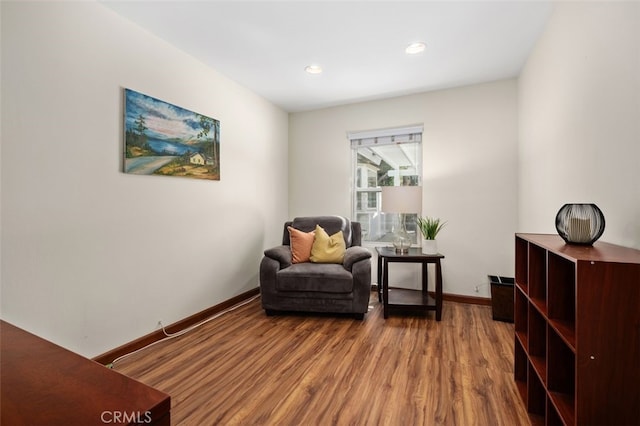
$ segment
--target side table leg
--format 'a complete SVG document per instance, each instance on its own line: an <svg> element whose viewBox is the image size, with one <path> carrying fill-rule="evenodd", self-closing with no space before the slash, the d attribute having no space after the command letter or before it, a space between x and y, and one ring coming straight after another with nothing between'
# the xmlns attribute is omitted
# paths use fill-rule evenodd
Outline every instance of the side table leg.
<svg viewBox="0 0 640 426"><path fill-rule="evenodd" d="M424 294L428 294L428 263L424 261L422 263L422 291Z"/></svg>
<svg viewBox="0 0 640 426"><path fill-rule="evenodd" d="M389 299L388 294L389 290L388 285L388 263L386 259L385 259L382 266L383 272L383 280L382 278L383 286L382 284L383 290L383 307L384 319L388 318L388 301Z"/></svg>
<svg viewBox="0 0 640 426"><path fill-rule="evenodd" d="M436 287L435 291L436 299L436 321L440 321L442 313L442 275L440 259L436 263Z"/></svg>
<svg viewBox="0 0 640 426"><path fill-rule="evenodd" d="M382 301L382 291L383 293L382 284L382 258L379 254L378 256L377 263L377 290L379 303L383 302Z"/></svg>

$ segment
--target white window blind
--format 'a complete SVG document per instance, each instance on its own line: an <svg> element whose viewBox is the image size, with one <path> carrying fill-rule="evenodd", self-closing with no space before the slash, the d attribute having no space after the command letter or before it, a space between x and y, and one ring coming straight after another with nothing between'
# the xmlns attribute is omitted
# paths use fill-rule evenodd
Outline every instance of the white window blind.
<svg viewBox="0 0 640 426"><path fill-rule="evenodd" d="M423 127L422 125L415 125L406 127L392 128L364 131L348 132L347 136L351 143L352 148L392 144L421 142Z"/></svg>

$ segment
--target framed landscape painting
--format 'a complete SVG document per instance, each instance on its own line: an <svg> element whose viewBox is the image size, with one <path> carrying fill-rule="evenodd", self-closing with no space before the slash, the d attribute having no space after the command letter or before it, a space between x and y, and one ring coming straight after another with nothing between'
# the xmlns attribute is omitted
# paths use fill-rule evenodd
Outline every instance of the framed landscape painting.
<svg viewBox="0 0 640 426"><path fill-rule="evenodd" d="M165 102L130 89L125 89L125 125L124 173L147 175L178 176L197 179L220 180L220 121Z"/></svg>

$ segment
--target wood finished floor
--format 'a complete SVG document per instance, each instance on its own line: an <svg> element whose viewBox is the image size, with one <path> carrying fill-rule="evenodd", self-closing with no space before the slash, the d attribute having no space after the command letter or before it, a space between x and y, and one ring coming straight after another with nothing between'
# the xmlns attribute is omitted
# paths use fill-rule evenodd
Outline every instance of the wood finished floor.
<svg viewBox="0 0 640 426"><path fill-rule="evenodd" d="M426 316L392 316L385 321L374 293L364 322L345 317L302 315L266 317L258 298L178 338L163 342L117 362L113 369L172 395L172 425L519 425L531 425L513 379L514 325L491 320L491 307L450 302L444 302L442 321L436 323L433 312Z"/></svg>

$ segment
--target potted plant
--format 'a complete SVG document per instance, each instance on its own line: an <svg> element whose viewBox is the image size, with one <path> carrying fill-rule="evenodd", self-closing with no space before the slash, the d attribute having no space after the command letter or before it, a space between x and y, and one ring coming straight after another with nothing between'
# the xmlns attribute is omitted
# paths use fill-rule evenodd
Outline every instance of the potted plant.
<svg viewBox="0 0 640 426"><path fill-rule="evenodd" d="M437 249L436 236L442 229L446 223L439 218L423 217L418 217L417 223L424 239L422 246L422 250L423 254L437 254Z"/></svg>

